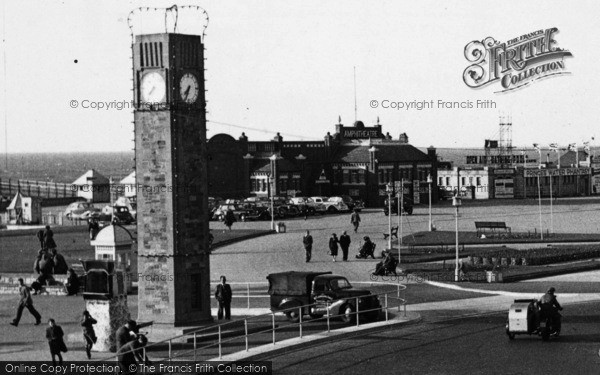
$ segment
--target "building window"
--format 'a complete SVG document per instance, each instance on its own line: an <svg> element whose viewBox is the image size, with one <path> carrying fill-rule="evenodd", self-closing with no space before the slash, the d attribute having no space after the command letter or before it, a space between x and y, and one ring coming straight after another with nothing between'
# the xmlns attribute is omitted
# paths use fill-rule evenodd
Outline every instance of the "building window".
<svg viewBox="0 0 600 375"><path fill-rule="evenodd" d="M256 145L257 144L252 143L248 144L248 151L251 152L255 152L256 150Z"/></svg>
<svg viewBox="0 0 600 375"><path fill-rule="evenodd" d="M476 184L477 186L481 186L481 177L476 177Z"/></svg>
<svg viewBox="0 0 600 375"><path fill-rule="evenodd" d="M438 185L441 185L439 186L443 185L443 177L438 177Z"/></svg>
<svg viewBox="0 0 600 375"><path fill-rule="evenodd" d="M450 177L446 177L446 186L451 186L450 179Z"/></svg>
<svg viewBox="0 0 600 375"><path fill-rule="evenodd" d="M350 177L350 170L346 169L344 169L343 172L343 183L347 184L351 182Z"/></svg>
<svg viewBox="0 0 600 375"><path fill-rule="evenodd" d="M466 179L465 177L461 177L461 185L464 186L466 185Z"/></svg>
<svg viewBox="0 0 600 375"><path fill-rule="evenodd" d="M264 146L265 153L266 152L270 152L274 151L274 144L270 143L266 143Z"/></svg>
<svg viewBox="0 0 600 375"><path fill-rule="evenodd" d="M385 183L384 176L384 170L380 170L382 169L378 170L378 182L380 185Z"/></svg>
<svg viewBox="0 0 600 375"><path fill-rule="evenodd" d="M473 184L473 177L471 176L469 176L469 185L472 186Z"/></svg>

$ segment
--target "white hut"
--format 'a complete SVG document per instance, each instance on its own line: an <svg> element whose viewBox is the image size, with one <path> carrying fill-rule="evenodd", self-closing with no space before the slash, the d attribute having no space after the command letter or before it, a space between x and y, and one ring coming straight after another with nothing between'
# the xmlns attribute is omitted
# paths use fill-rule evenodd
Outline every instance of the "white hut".
<svg viewBox="0 0 600 375"><path fill-rule="evenodd" d="M92 202L110 202L110 180L92 168L72 183L73 186L77 186L77 196Z"/></svg>
<svg viewBox="0 0 600 375"><path fill-rule="evenodd" d="M25 224L40 224L42 216L41 200L34 198L25 196L18 191L7 208L7 224L16 224L20 225Z"/></svg>
<svg viewBox="0 0 600 375"><path fill-rule="evenodd" d="M133 239L130 232L126 229L118 225L109 225L100 230L95 239L91 241L91 245L95 247L95 260L111 260L115 261L115 269L123 270L126 279L124 284L128 293L132 290L132 276L136 275L137 267L137 260L132 249Z"/></svg>
<svg viewBox="0 0 600 375"><path fill-rule="evenodd" d="M119 182L120 185L123 190L123 196L127 198L133 198L135 201L136 193L136 175L134 170L133 172Z"/></svg>

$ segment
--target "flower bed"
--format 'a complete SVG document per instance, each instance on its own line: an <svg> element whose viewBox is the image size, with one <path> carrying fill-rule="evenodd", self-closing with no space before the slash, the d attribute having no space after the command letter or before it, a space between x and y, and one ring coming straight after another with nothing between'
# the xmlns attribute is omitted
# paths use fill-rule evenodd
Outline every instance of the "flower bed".
<svg viewBox="0 0 600 375"><path fill-rule="evenodd" d="M468 256L472 260L472 264L505 264L531 266L566 262L589 259L600 257L600 245L574 245L570 246L566 246L520 250L505 248L498 250L477 250L469 253Z"/></svg>

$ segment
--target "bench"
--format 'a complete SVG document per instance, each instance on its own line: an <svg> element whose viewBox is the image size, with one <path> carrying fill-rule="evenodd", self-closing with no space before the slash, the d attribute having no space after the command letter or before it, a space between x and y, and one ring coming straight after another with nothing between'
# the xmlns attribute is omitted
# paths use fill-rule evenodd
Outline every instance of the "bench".
<svg viewBox="0 0 600 375"><path fill-rule="evenodd" d="M475 221L475 226L477 230L477 237L481 237L481 235L485 233L485 229L490 229L494 234L497 229L501 229L510 234L511 232L511 228L507 226L505 222L493 222L487 221L483 222L479 222Z"/></svg>
<svg viewBox="0 0 600 375"><path fill-rule="evenodd" d="M398 226L391 228L391 235L392 237L396 237L397 240L398 238ZM390 233L383 233L384 239L387 239L390 235Z"/></svg>

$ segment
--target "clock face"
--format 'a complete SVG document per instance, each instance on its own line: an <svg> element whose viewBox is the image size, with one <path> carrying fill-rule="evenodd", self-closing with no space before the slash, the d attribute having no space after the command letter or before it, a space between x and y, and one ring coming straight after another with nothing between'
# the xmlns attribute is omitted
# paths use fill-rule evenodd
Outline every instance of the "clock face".
<svg viewBox="0 0 600 375"><path fill-rule="evenodd" d="M166 88L166 84L164 79L162 75L158 72L151 72L142 76L141 85L141 101L148 103L163 103L165 100Z"/></svg>
<svg viewBox="0 0 600 375"><path fill-rule="evenodd" d="M193 74L187 73L181 77L179 88L180 86L180 96L183 101L190 104L196 102L199 92L199 86L197 78Z"/></svg>

